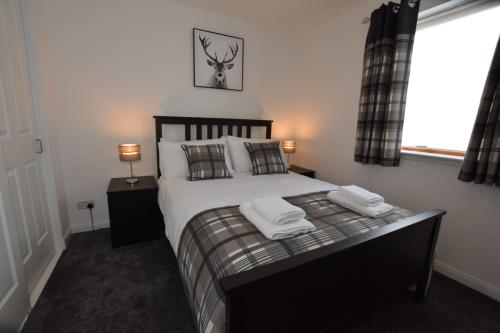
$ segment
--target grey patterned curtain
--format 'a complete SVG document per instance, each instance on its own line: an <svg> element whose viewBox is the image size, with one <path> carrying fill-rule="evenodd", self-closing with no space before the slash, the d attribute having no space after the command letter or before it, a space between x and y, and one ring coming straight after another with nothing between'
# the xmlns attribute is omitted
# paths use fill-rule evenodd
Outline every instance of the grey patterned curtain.
<svg viewBox="0 0 500 333"><path fill-rule="evenodd" d="M383 4L371 14L370 25L365 45L364 64L358 115L357 130L354 160L365 164L378 164L386 166L399 166L400 150L407 90L413 44L419 8L419 1L411 0L402 0L401 5L391 2L387 5Z"/></svg>
<svg viewBox="0 0 500 333"><path fill-rule="evenodd" d="M486 81L478 112L462 167L458 178L465 182L483 183L489 185L495 184L496 186L500 186L500 38L499 38L490 68Z"/></svg>

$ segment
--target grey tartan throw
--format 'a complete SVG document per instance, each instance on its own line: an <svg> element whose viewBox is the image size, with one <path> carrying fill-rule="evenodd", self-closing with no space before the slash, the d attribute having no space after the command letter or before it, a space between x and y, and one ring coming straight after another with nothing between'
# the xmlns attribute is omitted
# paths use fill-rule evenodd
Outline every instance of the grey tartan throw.
<svg viewBox="0 0 500 333"><path fill-rule="evenodd" d="M385 166L398 166L400 159L400 151L407 91L410 69L411 58L419 6L419 2L406 0L402 0L400 5L391 2L387 5L383 5L372 13L370 21L370 26L365 45L364 63L360 96L354 161L366 164L379 164Z"/></svg>
<svg viewBox="0 0 500 333"><path fill-rule="evenodd" d="M224 145L220 144L200 145L187 145L183 144L181 146L185 153L187 161L189 173L187 180L193 181L198 180L211 179L232 178L225 161L224 149Z"/></svg>
<svg viewBox="0 0 500 333"><path fill-rule="evenodd" d="M459 175L460 180L467 182L483 183L487 185L491 185L500 186L500 37L499 37L494 55L486 81L478 112L473 129L470 140Z"/></svg>
<svg viewBox="0 0 500 333"><path fill-rule="evenodd" d="M262 265L271 263L379 228L413 214L405 209L396 208L392 214L378 219L364 217L326 199L326 192L316 192L285 198L289 202L305 210L307 219L315 225L317 229L310 233L283 240L275 241L268 240L247 220L241 215L237 206L212 209L203 212L194 217L185 228L181 238L178 253L179 268L186 292L195 320L198 332L224 333L225 317L225 299L219 283L221 278Z"/></svg>

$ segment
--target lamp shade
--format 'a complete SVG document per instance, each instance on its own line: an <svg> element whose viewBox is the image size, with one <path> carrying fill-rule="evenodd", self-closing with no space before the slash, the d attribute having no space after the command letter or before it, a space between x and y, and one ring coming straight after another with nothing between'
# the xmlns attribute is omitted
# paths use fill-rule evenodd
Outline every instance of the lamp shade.
<svg viewBox="0 0 500 333"><path fill-rule="evenodd" d="M140 144L120 144L119 146L118 144L119 157L121 161L136 161L141 159L141 149Z"/></svg>
<svg viewBox="0 0 500 333"><path fill-rule="evenodd" d="M294 141L289 140L287 141L283 141L283 149L285 153L295 153L296 149L296 142Z"/></svg>

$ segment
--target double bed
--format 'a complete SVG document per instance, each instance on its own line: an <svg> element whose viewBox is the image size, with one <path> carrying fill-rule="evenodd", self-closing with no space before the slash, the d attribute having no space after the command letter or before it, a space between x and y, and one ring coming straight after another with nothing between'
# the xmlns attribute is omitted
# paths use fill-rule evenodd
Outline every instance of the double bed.
<svg viewBox="0 0 500 333"><path fill-rule="evenodd" d="M164 216L166 235L178 259L179 269L198 332L323 332L394 290L416 284L415 296L417 300L423 299L427 291L432 268L433 257L443 211L438 209L418 214L397 207L390 215L377 219L365 217L333 203L326 198L326 192L337 189L336 185L292 173L256 176L246 173L235 174L233 178L198 181L189 181L184 177L162 178L158 156L159 192L159 204ZM315 231L279 241L268 240L247 220L239 213L238 206L246 200L276 194L293 204L305 210L307 219L317 227ZM270 139L272 121L257 120L155 116L157 143L165 136L165 125L179 125L184 127L184 139L191 140L194 128L196 139L218 138L226 134L249 138L261 128L265 128L265 136Z"/></svg>

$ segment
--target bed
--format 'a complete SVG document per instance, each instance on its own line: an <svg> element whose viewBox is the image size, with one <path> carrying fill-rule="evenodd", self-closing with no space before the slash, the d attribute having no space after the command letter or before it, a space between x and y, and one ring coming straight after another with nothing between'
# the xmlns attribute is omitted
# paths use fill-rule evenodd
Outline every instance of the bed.
<svg viewBox="0 0 500 333"><path fill-rule="evenodd" d="M158 157L159 204L164 216L166 234L178 259L180 272L198 332L323 332L333 328L345 319L396 290L416 284L415 299L421 301L426 295L432 270L434 252L442 217L446 211L437 209L417 214L397 207L391 215L377 219L367 218L334 204L326 199L326 192L336 189L336 185L295 174L252 176L248 174L236 174L234 178L191 182L181 177L170 179L162 178ZM306 211L308 219L317 227L317 231L284 240L272 241L265 238L238 212L238 206L245 200L276 193ZM263 128L267 139L272 137L272 120L155 116L157 143L164 137L165 124L182 126L185 140L218 138L225 134L251 138Z"/></svg>

